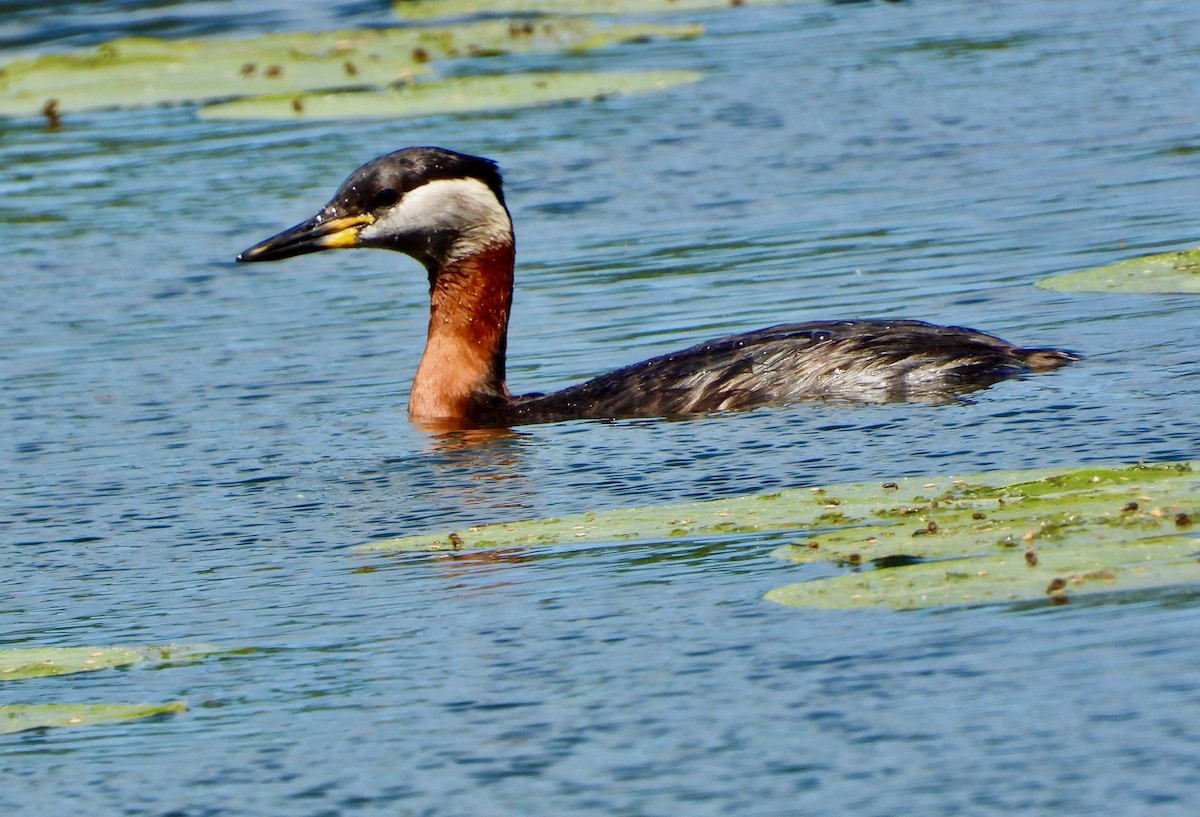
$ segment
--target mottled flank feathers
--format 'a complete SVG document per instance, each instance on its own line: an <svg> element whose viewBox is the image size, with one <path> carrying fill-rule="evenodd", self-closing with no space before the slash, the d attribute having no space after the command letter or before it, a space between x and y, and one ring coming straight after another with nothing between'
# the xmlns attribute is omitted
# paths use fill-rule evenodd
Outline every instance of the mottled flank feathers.
<svg viewBox="0 0 1200 817"><path fill-rule="evenodd" d="M901 401L947 402L962 394L1026 372L1051 370L1079 358L1060 350L1019 348L995 336L969 329L910 320L844 320L787 324L712 340L690 348L637 363L552 394L519 396L506 410L515 422L543 422L567 418L678 417L800 401L820 400L870 404Z"/></svg>

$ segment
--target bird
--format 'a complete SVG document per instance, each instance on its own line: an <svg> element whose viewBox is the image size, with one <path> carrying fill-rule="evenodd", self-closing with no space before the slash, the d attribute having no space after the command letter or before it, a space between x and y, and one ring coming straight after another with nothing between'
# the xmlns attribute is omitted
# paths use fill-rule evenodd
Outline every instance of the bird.
<svg viewBox="0 0 1200 817"><path fill-rule="evenodd" d="M242 251L237 262L267 262L335 248L380 248L407 254L425 267L431 292L427 341L410 389L408 418L441 429L478 429L583 419L684 418L804 401L874 404L892 402L949 402L1004 379L1056 369L1080 358L1075 352L1050 348L1023 348L975 329L899 319L842 319L783 324L715 339L637 363L554 392L511 395L506 382L506 347L514 284L515 236L496 161L436 147L410 147L375 158L353 172L315 216Z"/></svg>

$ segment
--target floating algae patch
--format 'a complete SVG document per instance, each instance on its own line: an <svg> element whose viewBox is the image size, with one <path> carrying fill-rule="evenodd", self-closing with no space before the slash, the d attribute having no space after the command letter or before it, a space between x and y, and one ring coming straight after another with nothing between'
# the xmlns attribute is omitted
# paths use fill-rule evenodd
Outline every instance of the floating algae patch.
<svg viewBox="0 0 1200 817"><path fill-rule="evenodd" d="M786 605L828 608L887 607L898 609L1013 601L1044 598L1060 604L1072 595L1170 586L1200 581L1200 538L1193 534L1200 522L1200 475L1185 464L1114 469L1082 469L996 487L976 486L969 480L914 502L881 511L885 522L816 533L802 541L776 549L772 555L795 563L834 562L851 572L769 591L766 598Z"/></svg>
<svg viewBox="0 0 1200 817"><path fill-rule="evenodd" d="M413 117L500 109L504 111L563 102L589 100L658 90L699 79L701 74L685 70L635 73L551 73L479 75L416 83L388 91L292 95L249 98L207 107L200 110L201 117L219 119L353 119Z"/></svg>
<svg viewBox="0 0 1200 817"><path fill-rule="evenodd" d="M52 727L84 726L133 720L187 711L183 702L170 702L161 704L51 704L39 705L21 704L0 706L0 734Z"/></svg>
<svg viewBox="0 0 1200 817"><path fill-rule="evenodd" d="M746 5L779 4L795 0L395 0L393 7L397 15L408 20L425 20L435 18L455 18L486 14L541 14L584 15L607 14L621 15L654 14L667 12L702 11L723 8L735 8Z"/></svg>
<svg viewBox="0 0 1200 817"><path fill-rule="evenodd" d="M215 652L218 648L205 645L165 645L130 647L117 646L101 647L43 647L0 649L0 681L13 680L87 672L130 665L141 662L150 662L158 664L176 663L193 660Z"/></svg>
<svg viewBox="0 0 1200 817"><path fill-rule="evenodd" d="M921 563L900 567L870 570L789 585L767 592L766 599L788 606L829 609L878 608L907 609L1024 601L1041 598L1052 604L1061 604L1078 595L1167 587L1200 581L1200 539L1178 536L1128 541L1105 541L1023 551L1019 549L1009 553Z"/></svg>
<svg viewBox="0 0 1200 817"><path fill-rule="evenodd" d="M1200 474L1155 466L1130 470L1090 469L996 487L975 486L970 478L918 500L875 510L882 522L816 533L801 542L775 550L778 557L797 562L834 561L855 564L904 555L938 559L1021 551L1028 549L1088 547L1116 542L1122 543L1190 528L1192 515L1200 523Z"/></svg>
<svg viewBox="0 0 1200 817"><path fill-rule="evenodd" d="M386 539L357 547L361 552L421 552L531 547L566 543L619 542L630 540L655 541L688 537L796 528L825 524L842 524L848 521L865 521L861 516L846 515L869 513L869 506L845 504L831 509L821 496L802 490L672 506L620 509L560 518L536 519L475 526L443 534L430 534Z"/></svg>
<svg viewBox="0 0 1200 817"><path fill-rule="evenodd" d="M765 598L785 605L839 609L878 607L898 609L1043 599L1061 604L1074 595L1172 586L1200 581L1200 480L1199 463L1167 464L1001 472L790 490L777 493L672 506L613 510L563 518L482 525L443 534L396 538L360 546L359 551L374 553L519 548L570 543L655 542L711 535L796 530L795 543L775 549L772 555L789 562L833 564L842 573L773 590Z"/></svg>
<svg viewBox="0 0 1200 817"><path fill-rule="evenodd" d="M703 32L698 26L603 25L581 18L553 18L518 27L500 19L447 27L425 27L275 34L255 39L164 40L148 38L120 38L89 49L16 61L0 67L0 114L23 116L60 116L74 111L233 99L250 96L292 94L308 91L384 88L409 83L414 76L427 72L430 60L493 56L508 53L578 51L659 37L694 37Z"/></svg>
<svg viewBox="0 0 1200 817"><path fill-rule="evenodd" d="M1103 267L1051 277L1038 282L1038 287L1065 292L1179 293L1200 293L1200 247L1187 250L1155 254L1127 260Z"/></svg>
<svg viewBox="0 0 1200 817"><path fill-rule="evenodd" d="M775 493L670 506L621 509L555 519L538 519L476 526L445 533L385 539L359 547L363 552L393 552L467 550L497 547L513 548L569 543L641 541L663 541L671 538L779 530L805 531L804 550L813 535L833 536L866 528L884 528L896 523L905 534L905 550L941 540L930 534L911 536L918 527L929 529L928 513L957 509L975 521L974 513L991 514L1002 506L1011 512L1022 537L1034 522L1034 505L1067 494L1124 509L1130 497L1151 496L1135 519L1155 521L1135 530L1139 536L1147 536L1167 525L1164 515L1177 504L1200 506L1200 477L1190 463L1164 465L995 472L959 477L923 478L790 490ZM829 542L826 559L842 558ZM1008 535L990 530L988 540ZM853 552L858 552L862 542L855 540Z"/></svg>

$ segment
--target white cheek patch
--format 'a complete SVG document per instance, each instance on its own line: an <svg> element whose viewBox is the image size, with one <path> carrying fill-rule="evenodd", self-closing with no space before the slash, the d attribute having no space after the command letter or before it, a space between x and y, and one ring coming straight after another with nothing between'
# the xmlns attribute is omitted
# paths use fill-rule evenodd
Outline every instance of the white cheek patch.
<svg viewBox="0 0 1200 817"><path fill-rule="evenodd" d="M494 244L511 242L512 228L509 216L490 188L478 179L433 180L407 193L398 204L391 208L376 221L362 230L360 236L364 239L383 238L393 235L454 232L461 236L451 254L455 256Z"/></svg>

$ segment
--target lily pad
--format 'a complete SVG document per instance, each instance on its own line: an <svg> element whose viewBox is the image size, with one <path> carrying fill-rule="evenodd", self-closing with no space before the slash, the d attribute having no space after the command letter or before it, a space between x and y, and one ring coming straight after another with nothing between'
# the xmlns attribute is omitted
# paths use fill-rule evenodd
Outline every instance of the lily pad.
<svg viewBox="0 0 1200 817"><path fill-rule="evenodd" d="M779 4L790 0L396 0L393 7L397 15L408 20L467 17L482 14L502 15L513 14L535 14L589 15L598 14L629 15L732 8L752 4Z"/></svg>
<svg viewBox="0 0 1200 817"><path fill-rule="evenodd" d="M569 101L586 100L658 90L674 85L698 80L702 75L686 70L635 73L541 73L468 76L413 84L389 91L258 97L209 106L200 110L201 117L219 119L351 119L412 117L489 110L508 110Z"/></svg>
<svg viewBox="0 0 1200 817"><path fill-rule="evenodd" d="M1107 494L1106 502L1122 508L1127 494L1143 496L1146 486L1171 486L1170 502L1190 497L1192 504L1200 504L1200 475L1191 470L1200 462L1106 468L1051 469L1028 471L1001 471L957 477L909 478L883 483L865 483L802 489L670 506L619 509L561 518L538 519L473 526L446 533L389 538L357 547L359 551L376 553L429 552L541 546L568 543L601 543L633 540L654 541L779 530L834 531L899 520L913 542L924 542L927 537L911 537L912 529L929 523L924 515L937 503L941 510L956 502L962 512L975 513L973 502L992 511L1002 499L1017 510L1018 519L1033 520L1032 512L1023 518L1020 502L1067 493L1096 495ZM841 559L840 552L827 548L825 559ZM1142 536L1161 528L1145 528Z"/></svg>
<svg viewBox="0 0 1200 817"><path fill-rule="evenodd" d="M580 18L554 18L519 26L498 19L450 27L425 27L275 34L255 39L164 40L147 38L120 38L90 49L15 61L0 68L0 114L50 117L73 111L220 100L262 95L282 95L314 90L383 88L405 83L428 70L427 62L442 58L482 57L510 53L588 50L655 37L695 37L703 32L699 26L602 25Z"/></svg>
<svg viewBox="0 0 1200 817"><path fill-rule="evenodd" d="M59 704L37 705L24 704L0 706L0 734L17 732L41 728L91 725L132 720L187 711L184 702L170 702L161 704Z"/></svg>
<svg viewBox="0 0 1200 817"><path fill-rule="evenodd" d="M1185 293L1200 293L1200 248L1149 255L1094 269L1047 278L1037 283L1038 287L1065 292Z"/></svg>
<svg viewBox="0 0 1200 817"><path fill-rule="evenodd" d="M174 663L196 659L212 652L218 648L204 645L167 645L140 647L37 647L0 650L0 681L23 679L86 672L123 666L145 661L160 663Z"/></svg>

